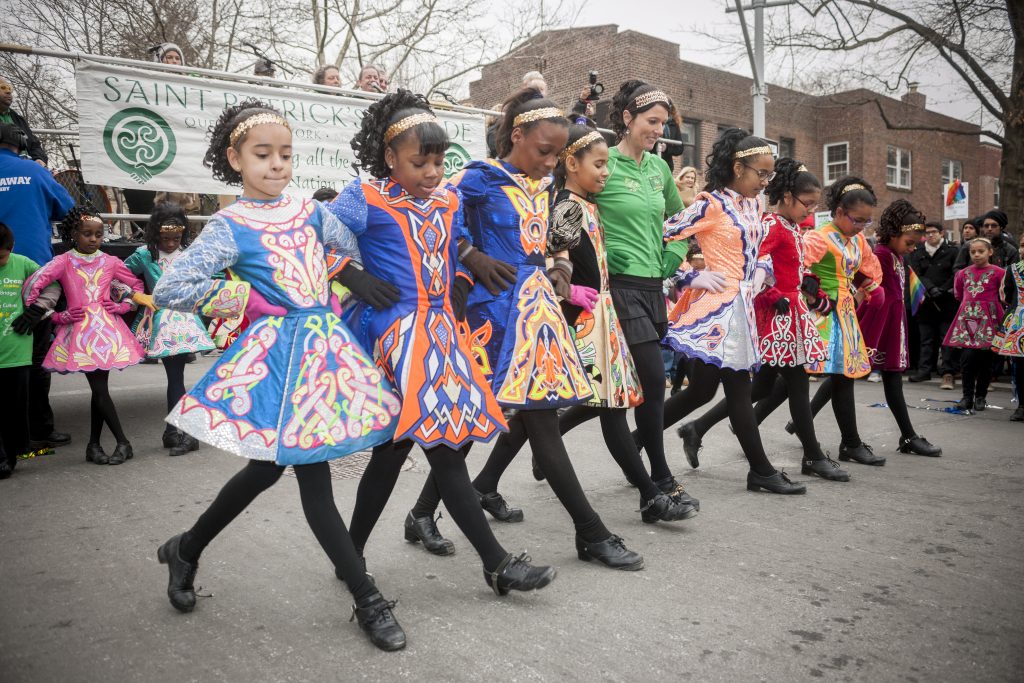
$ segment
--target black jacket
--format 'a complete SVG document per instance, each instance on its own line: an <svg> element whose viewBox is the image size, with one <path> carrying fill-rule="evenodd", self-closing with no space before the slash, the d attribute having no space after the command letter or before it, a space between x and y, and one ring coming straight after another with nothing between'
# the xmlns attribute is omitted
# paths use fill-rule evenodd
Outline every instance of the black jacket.
<svg viewBox="0 0 1024 683"><path fill-rule="evenodd" d="M1020 258L1018 249L1014 245L1012 240L1007 240L1001 236L993 241L993 254L990 260L991 265L996 265L1005 269L1010 265L1016 262ZM957 272L970 265L969 244L963 244L958 255L954 265L954 270Z"/></svg>
<svg viewBox="0 0 1024 683"><path fill-rule="evenodd" d="M22 116L12 109L8 111L14 124L18 125L26 135L28 143L27 148L27 153L32 160L40 160L48 164L48 156L44 150L39 140L32 131L27 121Z"/></svg>
<svg viewBox="0 0 1024 683"><path fill-rule="evenodd" d="M935 312L949 312L951 308L954 312L958 304L952 294L955 271L954 264L958 256L958 248L944 240L933 255L929 255L923 243L910 254L908 260L911 267L921 281L926 293L926 297L917 314L927 316Z"/></svg>

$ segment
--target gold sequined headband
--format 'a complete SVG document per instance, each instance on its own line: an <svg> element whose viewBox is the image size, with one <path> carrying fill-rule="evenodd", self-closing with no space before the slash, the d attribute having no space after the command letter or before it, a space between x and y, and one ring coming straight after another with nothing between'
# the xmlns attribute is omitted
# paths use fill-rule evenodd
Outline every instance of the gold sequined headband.
<svg viewBox="0 0 1024 683"><path fill-rule="evenodd" d="M397 137L411 128L421 124L433 122L437 123L437 119L432 113L424 111L420 113L414 114L403 118L390 125L386 130L384 137L385 144L388 144Z"/></svg>
<svg viewBox="0 0 1024 683"><path fill-rule="evenodd" d="M513 127L518 127L524 124L547 119L564 118L564 113L556 107L541 107L543 108L534 109L520 114L515 117L513 121Z"/></svg>
<svg viewBox="0 0 1024 683"><path fill-rule="evenodd" d="M269 112L252 115L242 122L230 133L229 140L229 145L234 146L238 140L250 130L256 126L264 124L279 124L291 131L289 123L281 116L275 113Z"/></svg>
<svg viewBox="0 0 1024 683"><path fill-rule="evenodd" d="M733 158L736 159L744 158L749 156L762 155L771 155L772 151L770 147L766 145L763 145L734 153Z"/></svg>
<svg viewBox="0 0 1024 683"><path fill-rule="evenodd" d="M632 103L631 109L640 109L655 103L662 103L669 106L669 98L665 93L659 90L654 90L636 96Z"/></svg>
<svg viewBox="0 0 1024 683"><path fill-rule="evenodd" d="M865 186L861 184L857 183L853 183L844 187L840 195L841 196L846 193L851 191L858 190L866 190Z"/></svg>
<svg viewBox="0 0 1024 683"><path fill-rule="evenodd" d="M175 223L167 223L160 226L159 232L162 234L179 234L184 232L185 226Z"/></svg>
<svg viewBox="0 0 1024 683"><path fill-rule="evenodd" d="M83 213L80 217L79 222L82 223L89 221L103 222L101 217L90 214L85 214Z"/></svg>
<svg viewBox="0 0 1024 683"><path fill-rule="evenodd" d="M797 172L809 172L808 168L804 165L802 164L798 167Z"/></svg>
<svg viewBox="0 0 1024 683"><path fill-rule="evenodd" d="M570 156L572 156L589 145L599 140L603 140L603 136L597 131L591 131L574 142L563 150L559 155L559 160L564 161Z"/></svg>
<svg viewBox="0 0 1024 683"><path fill-rule="evenodd" d="M912 224L901 226L901 232L904 233L908 232L925 231L926 225L919 223Z"/></svg>

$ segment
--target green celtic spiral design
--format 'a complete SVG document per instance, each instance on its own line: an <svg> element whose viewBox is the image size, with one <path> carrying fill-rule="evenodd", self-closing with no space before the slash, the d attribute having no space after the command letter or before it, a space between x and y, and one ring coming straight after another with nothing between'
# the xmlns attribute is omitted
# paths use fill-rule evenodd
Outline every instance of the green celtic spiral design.
<svg viewBox="0 0 1024 683"><path fill-rule="evenodd" d="M449 178L460 172L471 159L469 153L459 144L452 142L446 152L444 160L444 177Z"/></svg>
<svg viewBox="0 0 1024 683"><path fill-rule="evenodd" d="M165 119L158 114L145 108L135 107L116 112L105 124L103 136L104 148L108 157L118 168L132 176L136 181L143 184L169 167L173 161L176 151L176 140L172 129Z"/></svg>

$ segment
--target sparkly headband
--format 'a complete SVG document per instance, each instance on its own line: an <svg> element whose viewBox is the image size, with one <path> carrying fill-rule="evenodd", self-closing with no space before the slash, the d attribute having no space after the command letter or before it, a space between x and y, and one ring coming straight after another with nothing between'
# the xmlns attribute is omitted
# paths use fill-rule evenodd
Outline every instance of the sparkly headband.
<svg viewBox="0 0 1024 683"><path fill-rule="evenodd" d="M534 109L520 114L515 117L513 121L513 127L518 127L524 124L547 119L564 118L564 113L556 107L545 107Z"/></svg>
<svg viewBox="0 0 1024 683"><path fill-rule="evenodd" d="M655 103L660 103L669 104L669 98L665 93L659 90L654 90L638 95L632 102L632 109L639 109Z"/></svg>
<svg viewBox="0 0 1024 683"><path fill-rule="evenodd" d="M901 226L901 233L920 231L922 232L925 231L926 225L919 223L912 224Z"/></svg>
<svg viewBox="0 0 1024 683"><path fill-rule="evenodd" d="M840 194L840 196L848 192L855 190L866 190L865 186L859 183L856 183L845 186Z"/></svg>
<svg viewBox="0 0 1024 683"><path fill-rule="evenodd" d="M384 137L384 143L388 144L397 137L411 128L421 124L433 122L437 124L437 119L432 113L424 111L424 112L411 115L403 118L389 126L386 130Z"/></svg>
<svg viewBox="0 0 1024 683"><path fill-rule="evenodd" d="M87 221L97 221L102 223L104 221L99 216L88 214L83 213L80 217L79 222L83 223Z"/></svg>
<svg viewBox="0 0 1024 683"><path fill-rule="evenodd" d="M770 147L766 145L764 145L736 152L733 156L734 159L738 159L756 155L771 155L772 151Z"/></svg>
<svg viewBox="0 0 1024 683"><path fill-rule="evenodd" d="M809 172L808 168L804 165L802 164L798 167L797 172Z"/></svg>
<svg viewBox="0 0 1024 683"><path fill-rule="evenodd" d="M185 226L175 223L166 223L161 225L159 231L162 234L176 234L183 233L185 229Z"/></svg>
<svg viewBox="0 0 1024 683"><path fill-rule="evenodd" d="M559 155L559 159L563 161L569 157L574 155L581 150L596 141L603 140L603 136L597 131L591 131L574 142L562 151Z"/></svg>
<svg viewBox="0 0 1024 683"><path fill-rule="evenodd" d="M230 134L229 139L229 145L234 146L239 139L255 126L272 123L282 125L290 131L291 128L288 122L281 116L275 113L267 112L251 116L238 125Z"/></svg>

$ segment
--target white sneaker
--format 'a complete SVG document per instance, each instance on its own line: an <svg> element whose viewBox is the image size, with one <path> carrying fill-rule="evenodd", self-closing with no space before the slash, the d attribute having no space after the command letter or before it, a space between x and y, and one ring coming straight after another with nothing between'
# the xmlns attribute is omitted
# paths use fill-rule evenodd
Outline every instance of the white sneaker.
<svg viewBox="0 0 1024 683"><path fill-rule="evenodd" d="M866 381L873 383L877 383L881 382L881 376L880 372L876 371L872 371L868 377Z"/></svg>

